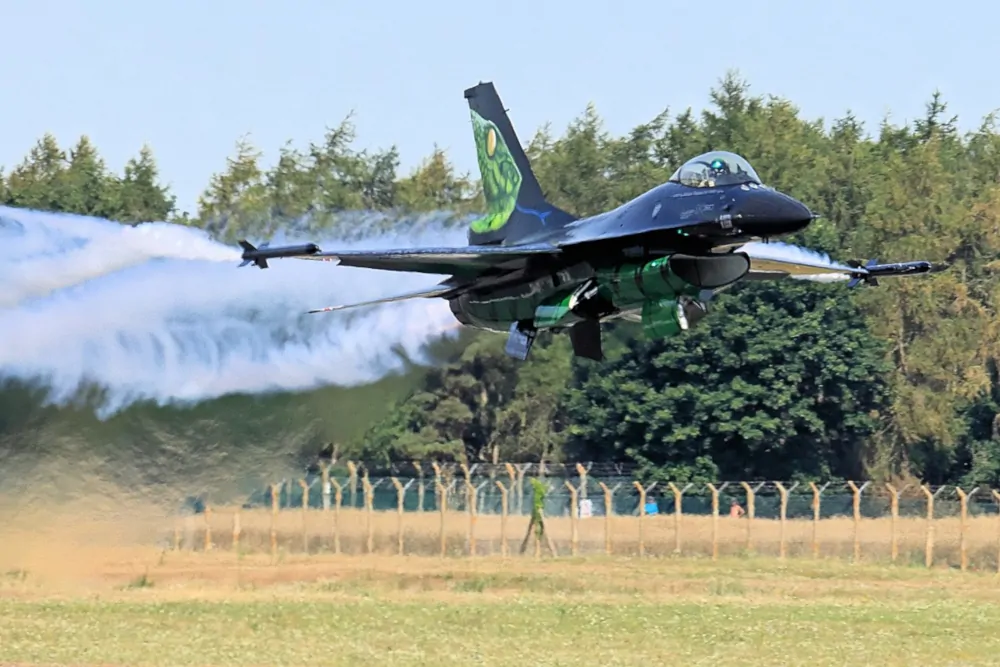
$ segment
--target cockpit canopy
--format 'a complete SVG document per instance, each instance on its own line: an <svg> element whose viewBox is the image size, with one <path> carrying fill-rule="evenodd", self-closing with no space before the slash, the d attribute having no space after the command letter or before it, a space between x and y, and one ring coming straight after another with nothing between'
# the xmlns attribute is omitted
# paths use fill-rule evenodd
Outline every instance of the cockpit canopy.
<svg viewBox="0 0 1000 667"><path fill-rule="evenodd" d="M751 183L761 185L761 180L749 162L740 156L726 151L712 151L690 159L674 172L669 181L692 187L703 188Z"/></svg>

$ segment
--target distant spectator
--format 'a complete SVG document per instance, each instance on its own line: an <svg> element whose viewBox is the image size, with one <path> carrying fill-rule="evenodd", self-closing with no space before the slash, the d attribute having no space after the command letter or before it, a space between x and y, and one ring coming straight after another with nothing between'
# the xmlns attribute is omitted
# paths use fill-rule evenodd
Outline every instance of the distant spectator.
<svg viewBox="0 0 1000 667"><path fill-rule="evenodd" d="M651 497L647 497L645 507L645 515L658 515L658 504L655 497Z"/></svg>
<svg viewBox="0 0 1000 667"><path fill-rule="evenodd" d="M729 516L733 518L739 518L743 516L745 512L738 502L734 499L731 504Z"/></svg>

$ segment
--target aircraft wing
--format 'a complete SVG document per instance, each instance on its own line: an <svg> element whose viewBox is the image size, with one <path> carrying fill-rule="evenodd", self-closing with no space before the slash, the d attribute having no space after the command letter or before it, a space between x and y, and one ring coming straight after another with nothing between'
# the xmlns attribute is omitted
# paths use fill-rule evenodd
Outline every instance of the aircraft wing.
<svg viewBox="0 0 1000 667"><path fill-rule="evenodd" d="M431 298L443 296L455 289L455 285L444 284L440 284L433 287L400 294L368 301L348 304L330 306L309 310L308 313L323 313L393 302L407 300L417 298Z"/></svg>
<svg viewBox="0 0 1000 667"><path fill-rule="evenodd" d="M268 268L267 259L292 258L332 262L344 266L406 272L414 272L465 277L473 277L495 270L511 270L521 267L532 257L557 256L562 252L559 248L545 243L516 246L476 246L425 248L354 250L338 250L324 251L315 243L270 248L264 243L258 249L244 239L240 243L244 250L240 267L253 263L262 269Z"/></svg>

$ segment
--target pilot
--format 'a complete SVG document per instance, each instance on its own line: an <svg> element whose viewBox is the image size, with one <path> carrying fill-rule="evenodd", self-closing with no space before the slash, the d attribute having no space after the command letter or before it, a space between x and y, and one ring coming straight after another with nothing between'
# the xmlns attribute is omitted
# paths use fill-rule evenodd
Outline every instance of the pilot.
<svg viewBox="0 0 1000 667"><path fill-rule="evenodd" d="M726 161L716 157L709 165L713 175L722 175L732 173Z"/></svg>
<svg viewBox="0 0 1000 667"><path fill-rule="evenodd" d="M720 158L716 158L712 160L704 174L703 178L700 184L703 187L714 187L720 177L732 173L726 161Z"/></svg>

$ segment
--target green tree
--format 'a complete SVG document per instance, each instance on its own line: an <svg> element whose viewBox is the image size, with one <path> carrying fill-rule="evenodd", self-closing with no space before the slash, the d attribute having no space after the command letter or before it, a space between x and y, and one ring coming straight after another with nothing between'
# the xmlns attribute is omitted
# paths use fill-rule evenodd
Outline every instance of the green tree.
<svg viewBox="0 0 1000 667"><path fill-rule="evenodd" d="M169 188L161 184L159 178L159 171L151 149L148 145L144 145L137 156L130 159L125 165L124 176L118 185L117 204L118 210L117 219L126 222L166 221L176 212L176 198L169 192Z"/></svg>
<svg viewBox="0 0 1000 667"><path fill-rule="evenodd" d="M398 205L401 209L409 211L437 211L449 209L464 213L470 212L476 204L481 205L481 196L478 197L472 181L467 174L458 175L443 151L435 145L433 152L411 175L400 180L397 190Z"/></svg>
<svg viewBox="0 0 1000 667"><path fill-rule="evenodd" d="M24 160L10 172L7 183L7 203L13 206L41 210L86 213L64 207L61 200L63 193L59 185L59 180L67 168L67 158L65 153L59 146L54 136L46 133L32 148Z"/></svg>
<svg viewBox="0 0 1000 667"><path fill-rule="evenodd" d="M227 240L232 241L239 237L258 233L268 227L268 194L264 173L259 164L261 151L250 142L248 137L243 137L236 143L236 155L228 159L226 172L213 175L205 192L199 199L197 216L199 225Z"/></svg>
<svg viewBox="0 0 1000 667"><path fill-rule="evenodd" d="M862 316L854 305L842 298L839 286L796 283L746 286L719 298L713 313L684 336L668 340L635 340L626 355L607 365L581 365L567 406L570 423L568 448L573 458L636 461L647 476L678 480L711 472L727 479L787 479L799 476L859 478L864 472L868 438L878 429L880 415L887 407L888 392L882 379L886 371L880 344L856 324Z"/></svg>

